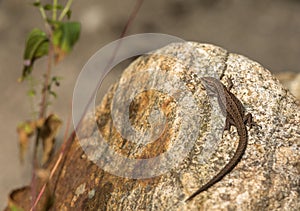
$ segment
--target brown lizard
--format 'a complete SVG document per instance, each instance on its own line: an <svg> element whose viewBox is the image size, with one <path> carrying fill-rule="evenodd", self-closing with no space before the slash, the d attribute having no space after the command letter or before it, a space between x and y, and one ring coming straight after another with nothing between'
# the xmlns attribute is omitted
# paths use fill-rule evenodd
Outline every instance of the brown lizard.
<svg viewBox="0 0 300 211"><path fill-rule="evenodd" d="M245 116L245 110L242 104L238 98L230 92L231 86L232 88L232 83L229 84L228 88L224 85L218 79L211 77L202 77L201 80L204 84L205 88L210 91L217 96L218 102L219 105L223 114L226 115L226 122L224 130L229 130L232 125L237 128L237 132L240 138L238 146L236 151L234 155L229 162L223 169L208 182L186 199L186 201L190 201L192 199L197 195L202 192L206 190L219 181L235 167L241 158L245 151L247 145L248 135L247 131L246 124L249 124L250 129L254 123L252 120L252 116L250 113Z"/></svg>

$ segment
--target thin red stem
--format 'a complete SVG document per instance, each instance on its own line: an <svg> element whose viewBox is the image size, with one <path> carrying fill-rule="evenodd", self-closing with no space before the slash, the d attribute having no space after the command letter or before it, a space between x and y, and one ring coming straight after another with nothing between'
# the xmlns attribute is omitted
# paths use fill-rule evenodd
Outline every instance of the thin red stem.
<svg viewBox="0 0 300 211"><path fill-rule="evenodd" d="M66 149L68 149L76 135L76 130L80 125L86 113L89 106L93 99L94 95L97 91L97 90L98 89L94 90L93 94L90 98L86 106L83 114L78 124L72 132L68 139L67 140L62 147L60 152L59 157L55 164L55 165L51 171L50 176L48 181L52 178L58 166L62 160L63 156L65 153ZM126 34L130 25L131 25L137 14L143 2L143 0L137 0L137 2L132 12L131 13L129 18L119 38L123 38ZM35 208L42 196L44 192L46 186L48 182L47 181L43 186L36 199L35 199L30 211L34 211ZM116 47L114 52L110 60L107 64L106 68L108 68L113 60L114 60L117 50L119 49L120 43L116 46ZM98 82L101 83L101 81Z"/></svg>
<svg viewBox="0 0 300 211"><path fill-rule="evenodd" d="M40 104L40 108L39 117L41 119L45 118L47 107L48 93L49 79L51 75L52 63L52 62L54 55L54 48L52 42L52 32L49 25L46 25L47 30L49 30L49 45L47 69L45 76L44 84L42 90L42 99ZM32 202L35 201L36 195L36 177L35 172L38 167L37 152L40 136L40 131L37 127L36 132L36 136L33 155L32 171L31 190L32 198Z"/></svg>

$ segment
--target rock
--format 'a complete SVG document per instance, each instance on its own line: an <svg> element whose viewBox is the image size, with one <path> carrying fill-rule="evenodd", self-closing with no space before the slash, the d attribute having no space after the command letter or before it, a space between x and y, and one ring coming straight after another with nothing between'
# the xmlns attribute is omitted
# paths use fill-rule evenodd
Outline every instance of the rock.
<svg viewBox="0 0 300 211"><path fill-rule="evenodd" d="M216 46L191 42L172 44L158 50L154 54L141 56L125 70L118 84L113 85L96 110L96 116L89 115L82 127L83 139L75 139L71 146L61 171L57 171L49 186L50 190L56 184L54 210L186 210L300 210L300 112L295 99L270 72L257 63L243 56L230 53ZM205 75L222 76L223 83L227 85L227 79L231 79L233 83L232 92L240 99L248 113L252 113L256 126L249 130L249 137L247 149L238 165L220 181L185 204L185 199L219 172L234 154L239 140L236 129L232 127L230 132L226 131L222 134L224 126L224 117L220 118L215 102L208 97L199 78ZM98 147L100 142L99 131L108 144L102 149ZM118 153L119 157L110 157L109 149ZM98 128L92 123L96 117ZM98 166L89 160L97 161Z"/></svg>
<svg viewBox="0 0 300 211"><path fill-rule="evenodd" d="M300 75L299 73L289 72L281 72L283 73L278 73L275 75L285 87L287 87L294 96L299 100L300 100Z"/></svg>
<svg viewBox="0 0 300 211"><path fill-rule="evenodd" d="M299 109L296 105L294 97L265 69L260 65L240 55L229 53L225 50L216 46L189 42L182 44L174 44L157 51L155 55L148 55L141 57L131 64L124 72L118 85L113 87L97 111L98 124L105 140L119 153L136 159L140 158L147 159L152 158L166 152L175 144L175 153L179 151L183 144L176 146L176 137L187 137L193 142L189 153L181 160L177 160L178 164L161 175L154 171L163 167L153 164L153 168L144 169L139 166L126 166L125 171L129 177L133 175L139 177L159 174L153 178L141 180L119 178L103 172L104 179L100 179L96 187L109 187L108 192L101 192L106 195L105 205L108 210L228 210L236 209L245 210L274 210L278 209L289 210L296 210L300 205L299 199L300 147ZM221 181L199 195L187 204L182 201L210 179L228 162L234 153L239 139L234 128L230 133L225 132L223 142L212 135L220 135L208 133L211 126L208 123L210 113L206 93L195 74L201 76L207 74L219 77L224 73L224 78L231 78L234 85L232 92L241 100L248 112L252 113L257 126L249 131L249 143L244 156L236 168ZM123 138L112 123L121 122L125 125L121 117L126 110L131 110L130 123L134 125L135 129L145 130L145 125L149 125L148 119L154 106L160 107L166 115L167 125L156 141L143 146L144 139L139 144ZM181 89L182 83L186 86L187 99L180 96L176 99L175 93L167 95L162 92L169 87ZM114 108L115 122L111 117L111 103L115 100L123 106L124 99L134 99L129 108L125 106L118 112ZM118 165L107 169L113 172L112 168L121 169L125 164L120 161ZM171 154L170 165L175 164L171 161L181 154ZM198 115L201 120L197 125L193 118ZM97 149L88 152L97 156ZM90 137L81 142L90 143ZM195 104L203 109L198 109L191 106ZM192 125L177 125L192 122ZM158 128L152 127L151 134ZM182 111L176 111L177 105ZM188 140L184 144L189 148ZM139 94L132 94L136 89ZM91 190L87 188L86 193Z"/></svg>

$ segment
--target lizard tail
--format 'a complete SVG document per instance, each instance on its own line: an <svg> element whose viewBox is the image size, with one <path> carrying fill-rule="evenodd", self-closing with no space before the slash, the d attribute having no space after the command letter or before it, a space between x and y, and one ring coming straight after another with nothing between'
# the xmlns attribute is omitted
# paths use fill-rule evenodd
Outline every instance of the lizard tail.
<svg viewBox="0 0 300 211"><path fill-rule="evenodd" d="M240 140L235 154L232 158L229 163L227 163L223 169L208 182L201 187L201 188L196 191L190 196L184 201L187 202L194 198L197 195L202 192L206 190L219 181L234 168L242 157L245 151L247 143L245 140L247 140L247 134L244 141L242 141Z"/></svg>

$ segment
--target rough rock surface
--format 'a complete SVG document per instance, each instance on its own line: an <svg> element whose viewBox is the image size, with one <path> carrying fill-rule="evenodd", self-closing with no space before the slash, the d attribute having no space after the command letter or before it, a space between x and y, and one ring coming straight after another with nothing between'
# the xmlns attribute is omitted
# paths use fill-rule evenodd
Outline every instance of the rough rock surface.
<svg viewBox="0 0 300 211"><path fill-rule="evenodd" d="M265 68L243 56L230 53L218 46L188 42L172 44L155 52L155 54L142 56L132 63L124 72L118 84L113 85L96 111L96 115L86 119L81 130L84 134L84 138L73 142L61 172L48 186L51 191L55 185L55 197L54 210L68 210L77 208L83 210L290 210L300 210L300 114L296 99ZM248 113L252 114L257 125L250 129L247 149L242 159L236 167L219 182L187 203L183 202L187 197L218 173L234 154L239 140L236 129L232 127L230 132L226 131L222 136L223 119L213 115L217 107L208 97L198 77L209 75L222 78L223 83L227 85L227 79L231 79L233 83L232 92L240 99ZM123 156L133 159L150 159L163 154L167 154L168 150L173 149L167 156L149 163L147 169L137 163L131 165L120 161L119 164L111 167L109 163L94 145L99 141L97 132L100 132L110 147ZM134 142L120 135L125 131L118 131L114 125L118 121L122 121L122 112L128 111L129 122L135 130L142 132L148 131L156 138L144 146L144 139ZM121 169L129 177L146 177L150 175L158 175L142 179L123 178L106 172L89 160L89 158L100 158L100 164L109 170ZM111 111L118 102L122 102L125 98L132 99L128 107L120 107L113 121ZM170 165L158 165L166 160L170 161ZM82 149L80 144L87 148L88 156ZM140 89L134 95L129 91ZM93 126L95 118L99 128ZM163 113L165 118L160 117Z"/></svg>
<svg viewBox="0 0 300 211"><path fill-rule="evenodd" d="M275 74L276 78L278 78L283 85L288 88L291 93L299 100L300 100L300 75L299 73L291 72L281 72L283 73L279 73Z"/></svg>

